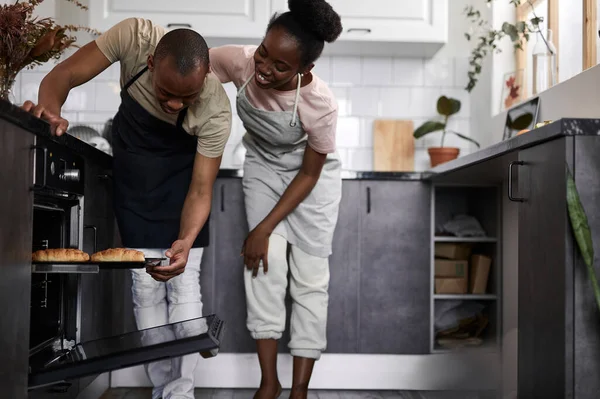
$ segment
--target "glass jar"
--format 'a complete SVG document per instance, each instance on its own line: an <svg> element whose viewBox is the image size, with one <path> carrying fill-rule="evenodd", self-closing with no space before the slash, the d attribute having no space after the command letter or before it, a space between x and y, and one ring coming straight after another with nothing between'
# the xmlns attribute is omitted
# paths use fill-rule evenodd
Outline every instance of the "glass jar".
<svg viewBox="0 0 600 399"><path fill-rule="evenodd" d="M548 29L536 32L536 42L532 52L533 58L533 94L536 95L548 89L557 83L557 65L556 48L552 41L552 31Z"/></svg>

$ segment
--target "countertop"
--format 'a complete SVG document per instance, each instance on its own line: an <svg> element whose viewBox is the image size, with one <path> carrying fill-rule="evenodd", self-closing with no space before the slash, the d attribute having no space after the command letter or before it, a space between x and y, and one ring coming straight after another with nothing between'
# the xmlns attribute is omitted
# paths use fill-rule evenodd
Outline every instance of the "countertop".
<svg viewBox="0 0 600 399"><path fill-rule="evenodd" d="M547 125L471 153L423 172L386 172L364 171L342 171L342 178L352 180L386 180L413 181L428 180L434 177L448 174L503 155L507 153L537 145L560 137L581 135L586 136L600 135L600 119L584 119L564 118ZM0 118L7 120L37 135L47 137L70 148L85 157L107 167L112 166L112 157L90 145L74 137L67 134L57 137L51 135L49 125L44 121L35 117L6 101L0 100ZM221 169L218 176L224 178L242 178L242 169Z"/></svg>

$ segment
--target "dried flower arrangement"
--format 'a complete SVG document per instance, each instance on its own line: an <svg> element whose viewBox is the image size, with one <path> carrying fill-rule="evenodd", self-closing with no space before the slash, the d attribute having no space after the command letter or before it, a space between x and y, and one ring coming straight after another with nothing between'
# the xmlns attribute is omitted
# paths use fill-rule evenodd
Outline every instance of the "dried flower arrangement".
<svg viewBox="0 0 600 399"><path fill-rule="evenodd" d="M78 47L74 44L77 39L66 32L84 31L96 35L100 34L96 30L85 27L72 25L59 25L51 18L39 18L33 15L33 11L44 0L29 0L21 2L17 0L14 4L0 5L0 98L7 100L11 89L18 73L25 68L29 69L47 62L51 59L58 60L66 49L70 47ZM84 10L88 8L75 0L65 0Z"/></svg>

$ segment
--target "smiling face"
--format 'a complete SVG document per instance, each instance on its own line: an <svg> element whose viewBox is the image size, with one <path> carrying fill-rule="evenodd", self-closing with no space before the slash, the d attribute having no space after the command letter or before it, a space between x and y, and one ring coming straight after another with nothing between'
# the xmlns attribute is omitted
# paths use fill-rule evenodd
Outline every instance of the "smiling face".
<svg viewBox="0 0 600 399"><path fill-rule="evenodd" d="M177 69L173 57L166 57L157 61L151 54L148 58L148 65L149 69L152 73L152 84L157 99L163 111L169 114L175 114L196 102L204 83L208 68L203 66L199 66L185 75L180 74Z"/></svg>
<svg viewBox="0 0 600 399"><path fill-rule="evenodd" d="M313 65L305 67L301 66L301 56L297 42L281 27L272 27L267 33L261 44L254 53L255 69L255 82L260 88L265 89L294 90L294 77L299 73L307 73L312 69Z"/></svg>

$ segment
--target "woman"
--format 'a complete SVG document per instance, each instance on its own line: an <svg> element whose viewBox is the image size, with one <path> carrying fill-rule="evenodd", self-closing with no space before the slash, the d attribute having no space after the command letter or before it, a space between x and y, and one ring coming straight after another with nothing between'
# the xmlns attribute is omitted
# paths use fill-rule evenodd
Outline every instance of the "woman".
<svg viewBox="0 0 600 399"><path fill-rule="evenodd" d="M211 68L223 83L232 82L238 87L237 110L247 132L242 140L246 149L243 180L245 203L250 232L244 243L242 252L247 270L244 275L247 304L247 326L256 343L262 375L260 388L254 397L271 399L280 395L281 389L276 370L277 342L285 327L285 302L288 269L290 273L290 293L292 300L290 353L295 357L291 398L306 398L308 386L314 363L326 347L326 332L329 274L328 260L341 197L341 163L335 149L335 136L338 110L335 98L325 83L311 72L324 47L324 42L334 42L342 31L340 17L325 0L289 0L289 12L274 16L269 23L265 37L259 46L224 46L210 50Z"/></svg>

